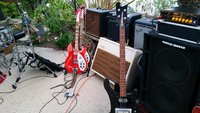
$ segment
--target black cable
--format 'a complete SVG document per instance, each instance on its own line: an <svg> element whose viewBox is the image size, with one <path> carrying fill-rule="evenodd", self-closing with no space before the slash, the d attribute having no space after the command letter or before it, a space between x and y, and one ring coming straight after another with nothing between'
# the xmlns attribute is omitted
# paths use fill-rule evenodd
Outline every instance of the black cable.
<svg viewBox="0 0 200 113"><path fill-rule="evenodd" d="M79 82L85 78L87 78L87 76L86 76L84 77L83 77L77 81L77 82L74 88L74 91L73 91L75 95L75 91L77 87Z"/></svg>
<svg viewBox="0 0 200 113"><path fill-rule="evenodd" d="M0 92L0 94L8 94L13 92L17 89L13 89L12 91L6 92ZM0 103L1 105L4 101L4 100L1 96L0 98Z"/></svg>
<svg viewBox="0 0 200 113"><path fill-rule="evenodd" d="M60 85L55 86L49 89L51 89L59 86L64 86L64 88L60 92L54 92L54 93L52 93L52 96L53 98L50 99L47 103L42 106L42 108L40 109L39 113L41 113L41 111L44 109L45 106L47 106L48 104L55 99L56 99L57 102L59 105L63 105L67 101L68 97L66 97L66 100L64 102L60 103L56 97L58 97L61 93L64 93L68 89L70 88L68 86L70 86L70 84L67 84L70 83L71 80L66 80L66 77L64 76L64 81L66 82L64 84L60 84ZM55 97L54 94L56 94ZM57 93L57 94L56 93Z"/></svg>
<svg viewBox="0 0 200 113"><path fill-rule="evenodd" d="M57 95L53 96L54 97L50 99L47 103L43 105L39 112L40 113L41 113L41 112L44 108L46 106L54 99L62 93L65 89L64 87Z"/></svg>
<svg viewBox="0 0 200 113"><path fill-rule="evenodd" d="M0 92L0 94L8 94L13 92L17 89L13 89L12 91L6 92Z"/></svg>
<svg viewBox="0 0 200 113"><path fill-rule="evenodd" d="M17 84L30 80L37 78L43 77L54 78L56 77L44 76L36 76L38 77L34 77L26 79L16 83ZM16 89L11 90L13 91L5 92L0 92L0 94L6 94L13 93ZM1 105L4 101L4 99L0 97L0 103Z"/></svg>
<svg viewBox="0 0 200 113"><path fill-rule="evenodd" d="M72 80L73 78L69 80L66 80L66 78L68 77L64 76L64 81L65 83L64 84L60 84L52 87L49 89L54 89L54 88L62 86L66 88L67 89L71 88L67 86L71 84L68 83L72 83ZM71 75L74 76L76 75Z"/></svg>
<svg viewBox="0 0 200 113"><path fill-rule="evenodd" d="M43 77L51 78L55 78L56 77L46 76L38 76L30 78L20 81L21 82L17 82L17 84L30 80Z"/></svg>
<svg viewBox="0 0 200 113"><path fill-rule="evenodd" d="M62 105L67 101L68 97L66 97L66 98L63 102L59 102L59 100L53 95L57 93L57 94L59 93L63 93L68 89L66 89L62 92L56 92L52 93L52 97L54 97L59 105Z"/></svg>
<svg viewBox="0 0 200 113"><path fill-rule="evenodd" d="M0 103L1 105L4 101L4 99L2 98L0 98Z"/></svg>
<svg viewBox="0 0 200 113"><path fill-rule="evenodd" d="M78 100L76 96L77 95L72 95L75 97L76 101L75 105L73 107L68 113L71 113L76 106L78 102Z"/></svg>
<svg viewBox="0 0 200 113"><path fill-rule="evenodd" d="M72 110L73 112L73 110L76 106L78 102L78 100L75 94L76 89L80 81L83 80L83 79L89 77L87 76L83 77L82 78L78 80L76 84L73 92L74 92L73 96L75 97L76 101L75 105L73 107L68 113L70 113Z"/></svg>

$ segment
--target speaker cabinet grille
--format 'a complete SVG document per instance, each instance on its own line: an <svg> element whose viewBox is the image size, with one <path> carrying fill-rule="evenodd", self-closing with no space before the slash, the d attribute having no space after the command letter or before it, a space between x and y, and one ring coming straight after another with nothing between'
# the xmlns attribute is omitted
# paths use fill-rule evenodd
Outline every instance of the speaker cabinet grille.
<svg viewBox="0 0 200 113"><path fill-rule="evenodd" d="M98 49L96 55L96 57L94 61L93 69L97 71L103 75L107 76L105 77L111 80L116 81L118 84L119 82L119 67L120 61L119 57L112 55L112 54L105 51L101 49ZM127 73L128 68L130 64L130 63L126 61L126 66L124 67L126 70Z"/></svg>
<svg viewBox="0 0 200 113"><path fill-rule="evenodd" d="M107 35L107 26L108 20L107 16L110 11L111 10L105 10L93 8L89 8L88 10L87 8L86 21L86 33L93 36L98 37L96 38L102 37L106 37Z"/></svg>
<svg viewBox="0 0 200 113"><path fill-rule="evenodd" d="M107 78L115 82L115 83L119 83L119 60L120 62L119 55L119 43L117 43L108 39L100 37L98 44L94 57L94 59L92 63L91 69L96 73L101 76L105 78ZM134 49L130 47L125 47L126 49L125 48L126 66L124 67L127 71L126 72L126 78L130 77L128 76L133 76L131 72L134 70L135 66L135 61L136 63L139 56L142 52L138 50ZM127 85L129 82L129 80L127 80Z"/></svg>
<svg viewBox="0 0 200 113"><path fill-rule="evenodd" d="M143 61L143 71L144 73L142 79L142 100L148 105L147 108L153 113L191 113L193 104L194 106L195 100L197 83L199 79L199 73L198 75L200 53L197 47L196 47L191 44L170 38L152 34L145 34L144 48Z"/></svg>

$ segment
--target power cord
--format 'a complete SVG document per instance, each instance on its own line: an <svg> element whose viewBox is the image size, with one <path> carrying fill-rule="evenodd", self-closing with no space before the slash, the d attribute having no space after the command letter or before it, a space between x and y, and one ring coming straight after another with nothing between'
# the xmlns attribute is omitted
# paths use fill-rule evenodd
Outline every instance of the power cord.
<svg viewBox="0 0 200 113"><path fill-rule="evenodd" d="M71 113L76 106L78 102L78 100L76 96L78 96L81 89L88 80L92 78L95 74L92 75L88 77L87 76L82 78L78 80L76 86L75 84L74 93L73 97L74 97L70 104L65 113ZM85 78L87 78L81 85L78 90L77 93L75 92L78 85L80 81L84 79ZM70 108L75 100L76 100L76 102L74 106L70 109Z"/></svg>
<svg viewBox="0 0 200 113"><path fill-rule="evenodd" d="M75 100L76 103L75 104L68 113L71 113L74 109L76 106L78 102L78 100L75 94L74 97L76 101ZM69 108L71 106L74 101L74 98L72 102L71 101Z"/></svg>
<svg viewBox="0 0 200 113"><path fill-rule="evenodd" d="M46 106L52 101L55 99L56 99L56 97L60 95L62 93L66 91L66 89L64 88L54 96L52 96L54 97L50 99L47 103L43 105L39 112L40 113L41 113L45 106Z"/></svg>
<svg viewBox="0 0 200 113"><path fill-rule="evenodd" d="M0 92L0 94L9 94L15 91L16 89L11 90L13 91L5 92ZM4 100L1 96L0 98L0 103L1 105L4 101Z"/></svg>
<svg viewBox="0 0 200 113"><path fill-rule="evenodd" d="M22 81L16 83L16 84L20 84L20 83L31 80L38 78L46 77L49 78L56 78L54 77L48 76L44 75L46 76L40 76L32 77L24 80L20 80Z"/></svg>
<svg viewBox="0 0 200 113"><path fill-rule="evenodd" d="M59 101L56 97L56 95L60 93L63 93L67 90L65 89L64 91L60 92L56 92L52 93L52 97L54 97L59 105L62 105L67 101L68 97L66 97L66 98L63 102L59 102ZM56 94L55 96L53 95Z"/></svg>
<svg viewBox="0 0 200 113"><path fill-rule="evenodd" d="M67 98L63 101L65 102L59 102L59 100L57 98L60 94L66 92L67 89L69 89L69 86L72 84L70 84L72 80L67 80L68 77L70 77L70 76L66 77L65 75L64 78L65 83L64 84L60 84L56 86L49 88L51 89L61 86L65 87L59 92L56 92L52 93L52 97L54 97L50 99L47 103L43 105L39 112L40 113L41 113L45 106L46 106L52 101L55 99L56 99L56 100L59 105L63 105L67 100L69 97L68 96L64 96Z"/></svg>
<svg viewBox="0 0 200 113"><path fill-rule="evenodd" d="M38 77L34 77L26 79L16 83L17 84L19 84L26 81L38 78L45 77L50 78L54 78L56 77L44 76L36 76ZM8 94L13 93L16 89L11 90L13 91L5 92L0 92L0 94ZM1 96L0 98L0 103L1 105L4 101L4 100Z"/></svg>
<svg viewBox="0 0 200 113"><path fill-rule="evenodd" d="M0 103L1 105L4 101L4 99L2 98L0 98Z"/></svg>

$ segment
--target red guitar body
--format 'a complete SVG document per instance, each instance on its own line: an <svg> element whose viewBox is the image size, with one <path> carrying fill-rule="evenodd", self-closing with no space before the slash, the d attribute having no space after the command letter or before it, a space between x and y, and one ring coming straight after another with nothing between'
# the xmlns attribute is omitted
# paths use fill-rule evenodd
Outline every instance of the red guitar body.
<svg viewBox="0 0 200 113"><path fill-rule="evenodd" d="M78 38L80 37L82 40L82 35L79 36L79 33L81 34L82 31L80 33L79 29L79 28L83 26L80 25L80 17L83 12L83 10L82 9L78 9L76 13L76 25L75 42L75 46L74 50L71 43L70 43L67 48L68 53L68 57L66 59L64 63L65 68L69 73L80 74L84 72L86 72L86 71L88 67L88 63L90 60L89 54L87 53L87 49L88 48L84 47L80 50L78 44L78 40L79 42Z"/></svg>
<svg viewBox="0 0 200 113"><path fill-rule="evenodd" d="M70 73L72 73L76 72L76 74L82 74L82 72L85 72L87 70L88 64L84 56L85 56L86 52L87 52L87 48L83 48L83 49L77 52L73 50L72 44L70 43L67 48L68 52L68 56L65 61L64 64L65 65L65 69Z"/></svg>

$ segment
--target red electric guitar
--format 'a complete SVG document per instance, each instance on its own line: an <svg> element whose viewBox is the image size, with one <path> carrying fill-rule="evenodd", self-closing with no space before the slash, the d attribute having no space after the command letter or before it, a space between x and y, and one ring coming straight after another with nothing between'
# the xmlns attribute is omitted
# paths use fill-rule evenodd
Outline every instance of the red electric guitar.
<svg viewBox="0 0 200 113"><path fill-rule="evenodd" d="M83 46L83 36L84 22L84 15L86 11L84 5L82 8L81 6L80 20L80 41L79 45ZM84 56L87 62L89 63L90 61L90 56L88 52L86 51L85 55Z"/></svg>
<svg viewBox="0 0 200 113"><path fill-rule="evenodd" d="M88 67L88 63L86 59L85 60L85 55L87 51L87 48L83 48L80 50L79 51L78 45L79 29L79 23L81 11L81 9L78 9L76 12L76 25L75 40L75 46L74 50L71 43L70 43L67 48L68 54L68 56L65 61L64 64L65 69L70 73L78 74L82 74L81 73L86 71Z"/></svg>

